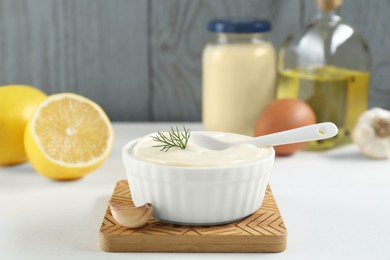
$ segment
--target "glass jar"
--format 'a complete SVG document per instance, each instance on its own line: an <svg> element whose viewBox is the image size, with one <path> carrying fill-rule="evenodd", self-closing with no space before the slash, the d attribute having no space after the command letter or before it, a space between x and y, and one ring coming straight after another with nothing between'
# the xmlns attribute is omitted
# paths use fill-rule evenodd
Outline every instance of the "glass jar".
<svg viewBox="0 0 390 260"><path fill-rule="evenodd" d="M269 21L256 19L220 19L211 21L208 27L213 37L203 50L203 95L202 116L203 124L207 130L216 131L232 132L250 136L254 136L254 131L257 118L265 107L274 99L275 93L276 63L274 46L264 38L264 33L270 31L271 27Z"/></svg>
<svg viewBox="0 0 390 260"><path fill-rule="evenodd" d="M339 127L339 133L336 137L324 140L309 142L306 148L310 150L322 150L332 148L349 142L351 133L360 114L366 110L368 105L370 68L370 55L368 47L360 33L350 26L344 23L340 17L336 15L335 11L342 1L338 0L317 0L318 8L318 14L314 22L308 25L300 32L289 36L282 45L279 52L278 75L279 80L277 98L298 98L303 100L311 106L316 114L317 122L331 121Z"/></svg>

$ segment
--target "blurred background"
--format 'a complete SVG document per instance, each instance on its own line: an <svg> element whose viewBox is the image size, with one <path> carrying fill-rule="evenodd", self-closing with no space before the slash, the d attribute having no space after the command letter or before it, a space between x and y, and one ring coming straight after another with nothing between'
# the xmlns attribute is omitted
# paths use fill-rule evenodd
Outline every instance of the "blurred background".
<svg viewBox="0 0 390 260"><path fill-rule="evenodd" d="M201 121L201 56L203 48L209 37L207 26L208 21L217 17L232 16L246 16L270 19L274 28L268 36L277 49L287 35L299 30L312 21L316 13L316 7L313 0L142 0L0 0L0 84L26 84L35 86L50 94L60 92L75 92L90 98L99 103L105 109L112 121ZM379 106L390 109L390 21L390 0L345 0L338 12L346 23L350 24L360 31L369 44L372 55L371 88L370 106Z"/></svg>

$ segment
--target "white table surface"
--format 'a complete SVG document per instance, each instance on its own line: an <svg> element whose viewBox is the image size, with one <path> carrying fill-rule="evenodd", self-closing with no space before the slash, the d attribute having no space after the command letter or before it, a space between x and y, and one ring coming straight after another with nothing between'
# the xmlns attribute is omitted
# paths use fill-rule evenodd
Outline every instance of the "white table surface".
<svg viewBox="0 0 390 260"><path fill-rule="evenodd" d="M36 174L29 163L11 167L0 168L0 260L15 259L160 259L246 259L390 259L390 160L376 161L366 159L360 155L357 148L352 145L321 153L299 152L292 156L276 159L270 183L288 232L287 250L281 253L269 254L233 254L155 253L106 253L99 249L99 229L107 204L116 182L125 178L120 156L121 147L128 141L157 130L168 130L173 123L114 123L116 137L112 153L106 162L97 170L81 180L69 182L52 181ZM200 123L184 123L193 130L203 129Z"/></svg>

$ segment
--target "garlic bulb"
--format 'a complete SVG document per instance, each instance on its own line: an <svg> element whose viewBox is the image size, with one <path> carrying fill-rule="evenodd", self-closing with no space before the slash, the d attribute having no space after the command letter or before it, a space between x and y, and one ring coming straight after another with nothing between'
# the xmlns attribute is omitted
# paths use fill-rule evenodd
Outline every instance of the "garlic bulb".
<svg viewBox="0 0 390 260"><path fill-rule="evenodd" d="M361 115L357 123L352 135L353 142L358 145L364 155L370 158L379 159L383 159L387 158L390 154L390 111L385 110L380 108L372 108Z"/></svg>
<svg viewBox="0 0 390 260"><path fill-rule="evenodd" d="M134 207L130 205L121 205L117 204L112 201L111 200L109 204L111 211L112 215L116 222L125 227L132 228L137 228L145 225L151 217L153 209L152 204L148 203L138 207Z"/></svg>

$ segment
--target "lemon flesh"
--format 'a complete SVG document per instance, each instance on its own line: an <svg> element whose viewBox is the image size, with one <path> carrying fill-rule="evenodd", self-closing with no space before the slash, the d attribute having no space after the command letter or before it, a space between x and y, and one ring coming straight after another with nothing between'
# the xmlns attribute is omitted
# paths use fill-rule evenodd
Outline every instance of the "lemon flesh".
<svg viewBox="0 0 390 260"><path fill-rule="evenodd" d="M61 180L65 180L78 179L91 172L101 165L108 156L111 150L114 136L111 123L104 111L94 102L79 95L67 93L62 93L48 97L37 109L34 115L29 122L25 132L25 148L29 159L36 171L42 175L49 178Z"/></svg>

